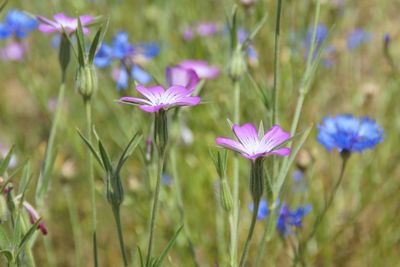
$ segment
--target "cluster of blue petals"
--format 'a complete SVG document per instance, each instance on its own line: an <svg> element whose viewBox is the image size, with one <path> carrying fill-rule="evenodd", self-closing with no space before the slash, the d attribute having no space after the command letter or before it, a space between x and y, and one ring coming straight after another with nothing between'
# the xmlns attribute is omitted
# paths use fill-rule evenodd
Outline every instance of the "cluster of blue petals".
<svg viewBox="0 0 400 267"><path fill-rule="evenodd" d="M3 22L0 22L0 40L6 39L11 37L15 37L19 39L27 38L28 33L36 29L38 24L36 20L25 13L21 11L15 10L10 10L7 14Z"/></svg>

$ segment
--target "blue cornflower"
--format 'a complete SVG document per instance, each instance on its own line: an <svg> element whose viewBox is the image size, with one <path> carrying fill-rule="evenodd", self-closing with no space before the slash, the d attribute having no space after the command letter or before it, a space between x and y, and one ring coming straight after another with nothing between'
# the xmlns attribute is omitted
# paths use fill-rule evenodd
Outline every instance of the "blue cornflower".
<svg viewBox="0 0 400 267"><path fill-rule="evenodd" d="M278 217L276 226L279 231L282 235L286 236L292 233L292 229L290 228L294 227L301 228L302 226L302 221L303 219L312 209L311 205L307 205L300 207L299 207L295 210L291 211L288 205L284 203L283 203Z"/></svg>
<svg viewBox="0 0 400 267"><path fill-rule="evenodd" d="M366 31L362 29L355 29L349 36L347 40L347 47L349 50L353 50L359 47L360 45L368 43L372 40L372 33Z"/></svg>
<svg viewBox="0 0 400 267"><path fill-rule="evenodd" d="M7 14L4 21L0 23L0 39L5 39L14 36L20 39L27 37L28 33L36 29L37 25L37 21L29 16L25 13L21 11L15 10L10 10Z"/></svg>
<svg viewBox="0 0 400 267"><path fill-rule="evenodd" d="M315 38L314 45L313 60L316 57L323 43L328 36L329 31L327 27L326 26L322 24L318 24L316 28ZM335 48L331 45L327 45L321 55L323 65L326 67L330 67L334 64L333 63L332 57L335 51ZM306 49L305 58L307 58L311 47L313 28L309 27L306 38L305 43Z"/></svg>
<svg viewBox="0 0 400 267"><path fill-rule="evenodd" d="M95 57L94 62L95 65L100 68L104 68L110 66L114 60L115 61L119 62L119 67L113 71L113 76L117 83L117 89L120 90L128 87L129 77L130 77L142 84L146 84L152 81L152 77L148 73L138 66L138 63L144 63L158 55L160 50L158 44L153 42L151 43L142 43L135 45L129 43L127 32L119 32L113 39L111 45L102 44L98 52Z"/></svg>
<svg viewBox="0 0 400 267"><path fill-rule="evenodd" d="M340 152L344 151L351 152L362 152L363 150L372 148L383 140L383 129L373 120L367 117L363 117L357 118L352 115L347 114L345 115L339 115L334 118L332 117L325 117L322 124L318 125L318 134L317 139L324 147L330 151L335 148Z"/></svg>
<svg viewBox="0 0 400 267"><path fill-rule="evenodd" d="M266 218L268 216L269 212L268 202L264 199L263 198L260 202L258 211L257 218L258 220L262 220ZM250 203L249 208L252 213L254 209L254 203Z"/></svg>

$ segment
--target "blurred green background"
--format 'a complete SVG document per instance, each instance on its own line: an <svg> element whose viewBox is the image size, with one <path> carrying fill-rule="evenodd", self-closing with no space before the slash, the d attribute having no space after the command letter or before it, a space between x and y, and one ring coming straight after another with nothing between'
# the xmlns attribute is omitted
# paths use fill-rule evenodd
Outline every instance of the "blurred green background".
<svg viewBox="0 0 400 267"><path fill-rule="evenodd" d="M396 65L400 58L400 2L385 0L342 1L326 0L322 1L320 22L332 29L328 42L335 48L332 67L321 64L306 100L300 123L300 131L311 124L317 125L325 116L346 113L371 116L385 129L384 142L371 151L352 156L345 174L345 178L335 201L308 254L309 261L314 266L400 266L399 191L400 187L399 148L400 120L396 117L400 112L398 103L400 82L398 69L392 69L384 53L384 34L389 33L392 39L389 48ZM160 43L161 53L145 67L160 83L165 84L164 72L166 67L178 63L184 59L203 59L221 68L222 74L215 80L206 82L202 97L205 104L182 111L182 115L193 135L193 143L188 145L178 139L178 168L183 190L184 207L198 258L202 266L216 266L219 245L216 231L217 195L216 183L218 179L208 151L215 148L215 137L230 134L228 119L232 119L233 89L227 73L229 58L229 38L222 34L186 42L182 38L182 31L188 26L200 21L210 21L224 25L234 1L145 0L117 1L56 1L15 1L9 2L5 10L16 8L30 13L50 17L59 11L71 16L86 14L109 16L110 22L105 41L109 43L119 30L127 31L131 42L154 41ZM57 142L58 155L46 204L49 210L48 217L43 218L49 230L48 236L39 238L35 246L35 256L38 266L49 266L42 238L51 240L56 258L56 266L77 266L74 255L79 252L82 266L91 266L90 219L89 185L86 177L85 148L75 129L85 129L84 111L81 97L74 89L75 61L69 68L66 95ZM51 48L51 37L36 31L29 38L29 51L23 62L0 62L0 130L0 142L4 148L16 144L16 153L19 163L29 159L32 163L33 181L36 183L51 123L52 113L47 103L56 97L60 78L57 49ZM302 76L305 69L304 36L312 23L315 1L285 0L283 8L280 64L281 68L279 121L283 128L289 130ZM93 114L96 130L104 140L113 157L117 157L130 136L139 129L147 135L152 123L150 117L137 109L114 103L120 96L137 94L133 88L118 92L109 69L98 70L99 90L93 101ZM124 232L129 252L136 257L136 245L145 248L150 202L147 177L141 155L137 149L122 173L127 196L122 208ZM315 129L303 147L313 158L305 174L309 190L302 196L289 190L285 198L292 206L309 203L317 210L339 169L339 157L337 152L328 153L315 139ZM248 30L252 29L267 11L268 20L252 43L259 54L259 64L249 68L256 81L268 88L272 88L273 72L273 54L276 1L260 0L255 6L247 10L241 6L239 10L239 24ZM101 266L118 266L122 265L112 213L105 198L101 172L96 171L98 194L98 232ZM163 247L181 221L172 186L164 185L161 194L160 212L156 227L156 251ZM241 83L241 121L257 124L266 117L266 113L252 82L246 77ZM290 237L282 240L277 233L268 245L262 266L290 266ZM244 241L251 218L247 180L248 166L241 158L241 185L240 248ZM193 266L185 238L180 235L164 266ZM67 195L72 196L72 205L78 210L82 246L78 252L74 244L67 199ZM357 27L372 33L372 40L351 51L346 48L347 37ZM263 231L263 220L257 226L249 257L251 261ZM303 231L307 231L316 215L312 212L305 218ZM34 199L34 184L28 192L28 199ZM288 186L294 186L289 174ZM166 174L172 175L168 163Z"/></svg>

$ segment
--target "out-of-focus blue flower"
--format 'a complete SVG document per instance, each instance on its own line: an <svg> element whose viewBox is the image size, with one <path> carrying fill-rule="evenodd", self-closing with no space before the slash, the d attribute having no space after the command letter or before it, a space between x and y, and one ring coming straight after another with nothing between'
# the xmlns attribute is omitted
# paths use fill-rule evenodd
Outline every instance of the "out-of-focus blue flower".
<svg viewBox="0 0 400 267"><path fill-rule="evenodd" d="M328 35L329 32L327 27L326 26L322 24L318 24L316 28L315 38L314 43L314 48L312 57L314 60ZM334 61L333 63L332 56L335 52L335 48L331 45L327 45L324 50L321 54L321 58L322 64L326 67L330 68L329 67L333 66ZM305 43L306 49L305 58L309 58L308 57L310 51L312 39L313 29L312 27L309 27L306 38Z"/></svg>
<svg viewBox="0 0 400 267"><path fill-rule="evenodd" d="M37 21L21 11L15 10L10 10L7 14L4 21L0 23L0 39L5 39L14 36L20 39L27 37L28 33L36 29L37 25Z"/></svg>
<svg viewBox="0 0 400 267"><path fill-rule="evenodd" d="M263 198L260 202L258 211L257 218L258 220L262 220L266 218L268 216L269 212L268 202L264 199ZM254 209L254 203L250 203L249 208L252 213Z"/></svg>
<svg viewBox="0 0 400 267"><path fill-rule="evenodd" d="M146 43L140 43L136 45L129 43L127 32L119 32L113 39L111 45L104 43L101 46L95 57L94 62L95 65L100 68L104 68L110 66L115 61L119 62L119 67L113 71L113 76L117 83L117 90L127 89L130 77L142 84L146 84L152 81L152 77L138 65L140 64L144 64L159 54L160 50L159 46L156 42ZM128 69L130 69L130 73L128 73Z"/></svg>
<svg viewBox="0 0 400 267"><path fill-rule="evenodd" d="M302 228L302 221L303 219L312 209L311 205L306 205L302 207L298 207L297 209L292 211L290 210L288 205L284 203L283 202L277 221L277 228L282 235L286 236L292 233L292 227Z"/></svg>
<svg viewBox="0 0 400 267"><path fill-rule="evenodd" d="M172 177L166 174L163 174L162 177L161 181L162 183L163 184L167 186L168 186L172 185L173 179Z"/></svg>
<svg viewBox="0 0 400 267"><path fill-rule="evenodd" d="M352 115L347 114L345 115L338 115L335 117L328 117L324 118L323 123L318 126L318 134L317 139L326 149L330 151L335 148L340 152L344 151L351 152L361 152L366 149L370 149L383 140L383 129L373 120L367 117L363 117L357 118Z"/></svg>
<svg viewBox="0 0 400 267"><path fill-rule="evenodd" d="M248 63L252 66L257 66L259 62L258 57L258 53L252 44L249 44L246 50L246 52ZM248 32L243 28L239 28L237 31L237 36L239 44L243 44L247 38L248 36Z"/></svg>
<svg viewBox="0 0 400 267"><path fill-rule="evenodd" d="M366 31L362 29L356 29L352 32L351 32L347 40L347 47L350 51L355 49L359 47L360 45L368 43L372 40L372 33Z"/></svg>

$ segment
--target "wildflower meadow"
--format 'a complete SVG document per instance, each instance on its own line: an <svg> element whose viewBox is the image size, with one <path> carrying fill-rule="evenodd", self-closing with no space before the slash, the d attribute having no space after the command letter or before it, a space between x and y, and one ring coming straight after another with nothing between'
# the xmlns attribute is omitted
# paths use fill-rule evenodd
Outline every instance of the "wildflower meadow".
<svg viewBox="0 0 400 267"><path fill-rule="evenodd" d="M84 267L88 266L159 267L164 266L193 267L287 267L325 266L330 267L400 266L400 197L400 153L398 148L400 132L398 96L400 88L400 3L396 1L304 0L198 0L108 0L44 1L0 0L0 267Z"/></svg>

